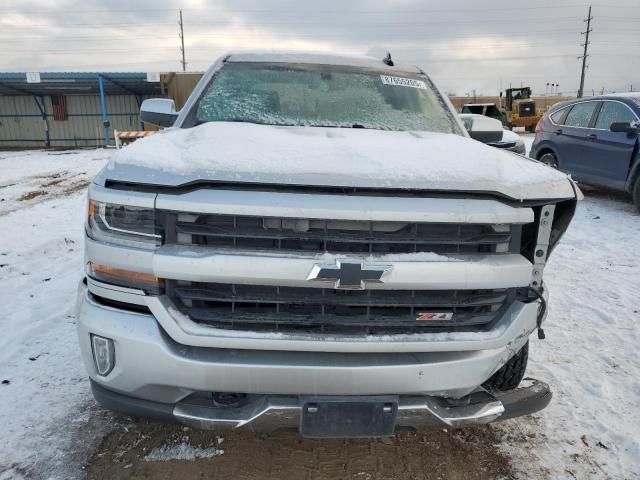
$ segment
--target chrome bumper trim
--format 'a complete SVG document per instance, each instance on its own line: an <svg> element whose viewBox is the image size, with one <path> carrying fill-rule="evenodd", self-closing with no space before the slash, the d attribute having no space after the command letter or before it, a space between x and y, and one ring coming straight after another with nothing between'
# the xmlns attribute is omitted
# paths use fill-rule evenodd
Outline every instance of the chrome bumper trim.
<svg viewBox="0 0 640 480"><path fill-rule="evenodd" d="M100 404L111 410L133 416L150 418L161 421L178 422L195 428L221 431L244 430L265 433L281 430L299 430L303 401L298 396L256 395L245 405L233 408L217 407L203 397L183 400L176 405L151 401L125 395L108 389L91 380L93 395ZM505 392L489 393L481 389L461 399L448 401L442 398L429 396L400 396L395 431L406 429L421 430L448 426L457 427L500 421L534 413L544 409L553 398L548 384L532 379L525 379L519 388Z"/></svg>
<svg viewBox="0 0 640 480"><path fill-rule="evenodd" d="M300 422L301 404L297 397L262 396L256 402L237 408L222 408L186 403L178 403L173 410L173 416L181 423L198 429L221 430L235 430L245 427L253 431L268 432L280 429L297 429ZM504 413L505 409L501 402L491 395L483 391L485 398L481 401L466 404L462 403L457 405L447 404L446 400L435 397L402 397L398 406L397 427L418 429L441 425L456 427L489 423L497 419Z"/></svg>

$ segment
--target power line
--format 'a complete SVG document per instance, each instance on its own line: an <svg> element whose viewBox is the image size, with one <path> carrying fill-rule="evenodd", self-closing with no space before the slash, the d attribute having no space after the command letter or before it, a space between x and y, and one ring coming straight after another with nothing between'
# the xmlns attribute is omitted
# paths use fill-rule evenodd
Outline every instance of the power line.
<svg viewBox="0 0 640 480"><path fill-rule="evenodd" d="M102 53L123 53L131 50L120 44L102 48L98 46L89 46L85 48L68 48L61 45L57 48L45 49L41 48L25 49L17 49L13 48L0 51L0 55L10 56L26 54L40 54L44 53L57 54L92 54L98 51ZM494 51L524 49L537 49L541 46L560 46L558 42L544 42L546 43L499 45L480 45L465 47L464 51L468 53ZM437 52L453 48L455 44L446 44L434 46L395 44L386 42L387 48L393 52L411 51L422 52ZM616 46L616 53L602 52L590 53L589 56L598 55L627 55L621 47L633 49L627 53L631 56L637 55L636 48L640 43L598 42L598 45L609 46ZM213 48L221 48L214 43L201 42L190 48L195 51L209 51ZM168 48L173 48L173 44L157 45L150 47L146 47L146 51L163 51ZM106 41L103 39L87 39L88 41ZM572 56L576 54L567 51L566 55ZM113 40L130 40L129 38ZM220 38L226 38L223 34Z"/></svg>
<svg viewBox="0 0 640 480"><path fill-rule="evenodd" d="M320 26L325 30L313 32L301 33L285 30L276 30L267 33L246 31L242 32L226 32L214 33L207 31L190 34L195 37L221 36L246 37L262 37L283 34L295 35L300 38L316 38L331 39L346 33L352 32L355 27L360 28L366 25L353 25L346 29L337 30L328 34L326 30L327 26ZM112 35L126 36L128 38L158 38L158 30L154 29L154 34L130 34L126 31L118 32L102 32L98 35L93 31L84 34L55 36L49 31L43 34L27 35L20 35L20 39L30 38L37 39L43 39L49 42L53 38L57 40L62 39L106 38ZM388 36L404 35L408 37L415 36L422 38L434 38L438 39L445 38L441 33L429 35L418 29L412 31L405 29L387 32L380 34L378 29L376 39L382 40ZM501 34L479 32L475 34L462 34L451 37L456 39L485 37L498 38L502 39L506 36L518 36L522 34L522 30L501 30ZM539 33L561 36L574 34L565 28L558 29L527 30L526 34ZM637 34L639 30L623 29L617 28L613 30L599 29L599 33L609 36L618 35ZM0 34L0 38L4 40L16 39L15 35L1 36L6 30ZM248 29L260 26L249 24L241 27ZM90 27L92 25L84 25Z"/></svg>
<svg viewBox="0 0 640 480"><path fill-rule="evenodd" d="M226 13L270 13L293 14L307 13L316 14L336 14L340 13L367 14L378 14L387 15L394 14L437 13L460 12L457 8L442 9L400 10L395 12L384 9L370 9L366 10L352 9L326 9L322 10L312 9L291 9L279 12L272 9L210 8L182 8L186 11ZM484 8L486 7L470 8L465 6L464 11L471 12L518 11L531 10L555 10L563 8L570 9L586 6L584 2L570 4L508 7ZM91 13L114 13L114 9L48 9L38 11L38 14L47 15L64 15L72 13L82 14ZM146 8L118 9L118 13L161 12L175 12L174 8ZM600 6L609 10L638 8L638 5L629 5L591 4L597 7ZM0 9L4 13L25 15L25 11Z"/></svg>
<svg viewBox="0 0 640 480"><path fill-rule="evenodd" d="M74 41L78 40L108 42L114 41L136 39L158 39L158 33L148 34L133 34L117 31L119 32L102 32L97 37L95 32L83 34L55 36L55 41ZM522 33L521 29L513 31L501 29L501 33L461 34L455 35L455 39L475 39L480 35L484 38L495 38L502 42L506 35L516 36ZM50 44L52 40L49 31L45 34L22 35L18 38L13 34L4 36L0 32L0 41L8 43L13 42L24 44L24 39L43 40ZM442 34L429 34L422 31L407 31L406 29L401 32L386 32L383 38L399 36L442 39ZM576 34L564 28L560 30L527 30L527 34L544 33L546 37L557 37ZM209 32L197 33L190 33L191 37L222 37L227 38L230 34L226 32L215 33ZM600 33L607 36L624 35L628 37L627 33L637 33L637 31L623 30L608 31L599 29ZM267 34L246 32L248 33L233 33L234 38L251 38L272 36ZM296 34L297 37L311 37L316 38L319 34L324 39L337 39L335 33L329 36L324 31L317 34ZM615 41L613 45L637 45L638 42ZM537 46L545 42L536 42ZM554 44L558 42L550 42Z"/></svg>
<svg viewBox="0 0 640 480"><path fill-rule="evenodd" d="M316 26L326 27L329 23L331 26L338 25L349 27L367 25L378 28L392 26L414 26L419 27L429 25L443 25L443 19L428 19L412 21L400 20L371 21L364 19L357 21L346 19L338 19L334 20L322 19L307 19L305 20L297 20L275 21L262 20L248 23L249 25L258 26ZM546 17L528 18L527 20L533 22L540 22L545 21L547 25L573 23L581 18L575 16L563 17L557 16L549 22ZM478 19L464 20L446 20L446 26L467 25L478 25ZM209 26L219 24L228 25L230 22L220 21L210 21L205 18L191 23L194 25L202 25ZM491 25L513 24L513 19L491 19Z"/></svg>
<svg viewBox="0 0 640 480"><path fill-rule="evenodd" d="M587 66L586 62L588 57L589 35L592 30L590 26L591 26L591 21L593 18L591 14L592 8L593 7L589 6L587 19L585 20L587 23L587 27L586 32L580 32L585 35L584 50L582 57L581 55L582 61L581 76L580 85L578 91L577 97L582 99L584 89L585 71Z"/></svg>
<svg viewBox="0 0 640 480"><path fill-rule="evenodd" d="M569 53L565 54L537 55L524 57L522 56L498 57L489 57L477 58L473 57L455 58L446 57L444 58L424 58L422 59L431 62L444 62L457 63L472 62L495 61L526 61L530 59L563 58L574 57L575 53ZM78 51L58 50L56 51L39 51L38 53L49 55L83 55L96 51L94 50L82 50ZM126 53L132 51L129 49L108 49L101 52L106 53ZM209 48L201 47L194 50L204 53L212 50ZM0 52L0 56L11 56L13 52ZM163 49L152 50L161 54ZM619 54L622 56L628 57L636 55ZM14 52L16 53L34 53L32 52ZM151 49L148 53L152 53Z"/></svg>
<svg viewBox="0 0 640 480"><path fill-rule="evenodd" d="M5 50L0 53L11 55L15 54L44 53L94 53L99 50L101 53L114 52L125 52L129 50L124 45L120 44L106 48L102 48L94 46L87 46L87 48L67 48L60 46L62 48L40 49L15 49ZM558 42L546 42L548 43L526 44L496 45L486 45L474 46L464 49L464 52L504 50L530 48L534 48L539 49L540 46L554 45L558 47ZM446 48L441 45L437 46L427 46L417 45L413 46L403 45L392 45L387 45L391 51L433 51L438 52ZM193 50L209 50L217 45L200 44L192 47ZM162 45L157 44L153 47L146 47L147 51L161 50L170 47L170 44ZM640 43L626 45L630 47L640 46ZM620 46L620 44L610 41L610 45ZM570 56L574 53L567 52Z"/></svg>
<svg viewBox="0 0 640 480"><path fill-rule="evenodd" d="M312 26L316 25L324 28L328 25L339 25L351 28L355 25L362 26L370 25L375 28L393 26L414 26L419 27L429 25L443 25L442 19L433 20L405 21L397 21L389 20L374 22L364 19L358 20L347 20L317 19L302 21L297 20L279 21L273 21L263 20L244 23L221 20L209 20L201 17L200 21L191 22L190 25L207 26L248 26L259 27L282 26ZM163 21L150 21L142 22L138 21L126 22L63 22L32 24L28 25L18 24L13 25L5 20L2 27L23 29L30 28L73 27L119 27L170 26L174 23ZM562 25L576 21L580 17L556 17L550 20L545 17L526 19L531 22L543 22L547 25ZM459 25L478 25L478 19L472 20L446 20L447 27ZM512 25L513 19L491 19L491 25L499 24Z"/></svg>

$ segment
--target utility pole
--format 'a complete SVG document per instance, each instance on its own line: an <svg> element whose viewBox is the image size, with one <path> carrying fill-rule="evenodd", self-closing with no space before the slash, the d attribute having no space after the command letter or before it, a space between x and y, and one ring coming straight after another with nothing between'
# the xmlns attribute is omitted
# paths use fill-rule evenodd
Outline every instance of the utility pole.
<svg viewBox="0 0 640 480"><path fill-rule="evenodd" d="M582 35L585 35L584 50L583 55L580 57L582 60L581 76L580 85L577 97L582 99L583 95L585 75L585 71L587 66L586 62L587 62L588 55L589 35L592 30L590 26L592 18L591 11L592 8L590 4L588 11L588 18L586 19L587 27L586 32L581 32Z"/></svg>
<svg viewBox="0 0 640 480"><path fill-rule="evenodd" d="M179 34L181 42L181 48L180 46L182 60L181 61L182 67L182 71L185 72L186 70L185 50L184 43L183 17L182 11L181 9L179 12L179 18L180 34Z"/></svg>

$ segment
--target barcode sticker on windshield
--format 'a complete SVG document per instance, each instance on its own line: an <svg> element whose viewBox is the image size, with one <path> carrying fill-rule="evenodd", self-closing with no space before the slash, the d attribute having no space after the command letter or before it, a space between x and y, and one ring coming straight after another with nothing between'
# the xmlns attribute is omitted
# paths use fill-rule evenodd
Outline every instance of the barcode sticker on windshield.
<svg viewBox="0 0 640 480"><path fill-rule="evenodd" d="M428 89L424 81L408 78L398 77L385 75L381 75L381 79L383 84L423 89Z"/></svg>

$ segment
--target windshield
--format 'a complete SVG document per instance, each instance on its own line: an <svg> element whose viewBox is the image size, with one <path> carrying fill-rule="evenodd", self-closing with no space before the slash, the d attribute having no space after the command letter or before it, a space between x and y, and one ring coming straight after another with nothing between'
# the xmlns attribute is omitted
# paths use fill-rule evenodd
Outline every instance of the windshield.
<svg viewBox="0 0 640 480"><path fill-rule="evenodd" d="M625 97L635 104L639 109L640 107L640 93L636 95L630 95Z"/></svg>
<svg viewBox="0 0 640 480"><path fill-rule="evenodd" d="M305 65L242 63L231 63L224 66L211 82L196 107L194 123L221 121L231 121L275 125L338 127L392 130L417 130L450 133L459 133L458 127L427 77L400 73L392 76L369 70L322 65Z"/></svg>

